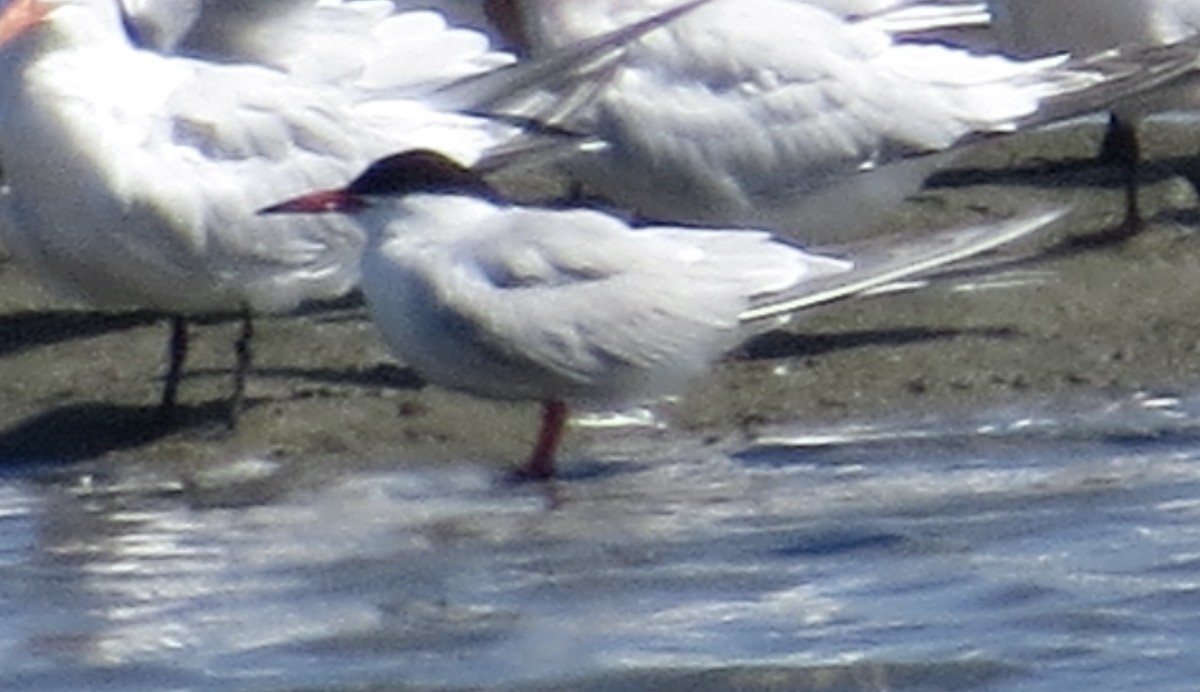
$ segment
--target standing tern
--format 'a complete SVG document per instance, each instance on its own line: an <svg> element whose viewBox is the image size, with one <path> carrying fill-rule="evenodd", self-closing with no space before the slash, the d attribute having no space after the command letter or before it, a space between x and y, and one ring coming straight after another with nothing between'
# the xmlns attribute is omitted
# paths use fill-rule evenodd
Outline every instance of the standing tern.
<svg viewBox="0 0 1200 692"><path fill-rule="evenodd" d="M250 359L251 313L288 311L304 300L342 295L356 284L363 236L356 225L338 216L289 219L257 216L255 209L282 197L345 180L384 152L413 147L438 147L467 164L519 155L527 138L518 124L437 107L432 102L452 96L460 109L481 101L490 106L517 91L537 91L520 65L473 76L462 90L458 81L434 88L424 59L420 90L399 73L399 95L366 72L342 85L313 79L298 62L284 68L203 60L156 52L131 43L128 18L115 0L11 0L0 13L0 155L6 179L0 204L3 244L23 266L59 293L103 309L149 308L172 317L161 412L173 410L187 349L186 317L212 312L242 315L229 422L235 425ZM568 84L619 51L625 34L613 34L530 67ZM447 46L463 44L448 34Z"/></svg>
<svg viewBox="0 0 1200 692"><path fill-rule="evenodd" d="M1019 57L1032 57L1061 52L1083 55L1131 44L1171 44L1200 33L1200 0L988 0L993 17L993 30L1000 49ZM1145 114L1170 110L1196 110L1200 105L1200 79L1193 77L1144 97L1122 101L1113 108L1100 159L1121 165L1126 174L1126 212L1123 228L1128 232L1135 232L1142 222L1138 201L1138 170L1141 159L1136 125Z"/></svg>
<svg viewBox="0 0 1200 692"><path fill-rule="evenodd" d="M368 238L362 262L362 287L372 318L396 356L432 383L489 398L542 401L541 432L523 473L542 480L555 474L555 453L570 405L605 407L678 391L746 336L798 310L852 296L874 287L990 249L1041 228L1062 214L1055 211L903 241L880 242L848 259L813 254L757 230L655 226L635 228L603 211L516 206L505 203L477 172L437 153L417 150L379 160L346 187L315 192L263 209L264 214L337 212L359 220Z"/></svg>
<svg viewBox="0 0 1200 692"><path fill-rule="evenodd" d="M628 50L593 104L579 113L574 126L597 135L611 144L604 155L571 161L570 172L603 198L652 220L769 227L811 241L836 239L850 229L861 228L913 192L963 144L1100 108L1122 91L1142 89L1195 66L1196 50L1111 56L1109 60L1070 62L1061 57L1022 61L997 54L985 55L937 43L902 40L907 35L947 28L946 17L964 8L914 0L716 0L648 35ZM672 5L676 0L507 0L508 11L516 11L529 52L535 56ZM965 17L978 17L968 5Z"/></svg>

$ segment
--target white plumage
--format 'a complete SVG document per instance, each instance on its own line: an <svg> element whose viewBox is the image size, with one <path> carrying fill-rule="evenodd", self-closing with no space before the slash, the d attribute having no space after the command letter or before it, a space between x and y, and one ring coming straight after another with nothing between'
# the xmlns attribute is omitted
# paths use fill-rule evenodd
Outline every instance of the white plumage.
<svg viewBox="0 0 1200 692"><path fill-rule="evenodd" d="M342 88L385 89L399 94L406 90L428 90L451 80L513 63L513 55L493 48L489 36L478 30L454 25L436 3L396 0L262 0L253 3L236 0L121 0L132 33L144 44L159 51L222 62L246 62L274 67L310 81L335 83ZM441 4L453 10L466 3L445 0Z"/></svg>
<svg viewBox="0 0 1200 692"><path fill-rule="evenodd" d="M103 0L55 0L42 23L4 47L0 60L0 151L9 183L2 207L8 222L5 244L43 279L71 296L102 307L148 307L183 313L236 309L287 310L306 298L335 296L354 286L359 231L334 217L285 223L256 216L253 210L274 199L347 177L379 153L397 146L440 145L465 162L477 160L490 147L515 135L515 128L429 108L416 99L365 102L357 94L256 65L220 64L140 50L127 42L115 4Z"/></svg>
<svg viewBox="0 0 1200 692"><path fill-rule="evenodd" d="M957 145L987 134L1010 132L1040 119L1047 100L1055 100L1060 113L1071 112L1069 99L1111 79L1101 69L1066 67L1060 58L1023 62L999 55L981 55L939 44L902 41L897 35L947 27L947 15L979 20L978 7L901 0L848 2L844 0L716 0L645 38L629 50L592 108L580 115L578 126L611 142L608 154L578 162L569 170L600 195L653 219L719 224L749 224L788 230L806 239L829 238L861 226L915 190ZM676 0L517 0L533 54L618 26L670 5Z"/></svg>
<svg viewBox="0 0 1200 692"><path fill-rule="evenodd" d="M944 233L913 241L881 241L845 259L805 251L762 231L654 226L639 229L603 212L514 206L497 199L473 173L434 153L417 151L396 155L376 163L346 189L314 193L271 207L267 212L346 212L358 219L369 238L362 265L362 287L376 325L399 359L433 383L487 397L541 401L546 407L542 435L526 470L539 478L552 474L554 449L566 405L609 406L676 392L708 369L716 358L781 315L834 300L992 248L1040 228L1058 216L1058 212Z"/></svg>
<svg viewBox="0 0 1200 692"><path fill-rule="evenodd" d="M512 59L488 49L483 35L447 26L431 12L397 13L388 2L290 2L271 5L264 17L233 16L251 23L228 35L232 43L257 48L244 55L229 47L213 48L204 60L161 50L184 50L193 21L157 51L131 43L136 24L114 0L12 0L0 18L0 152L7 184L0 202L4 245L38 278L65 295L102 308L150 308L173 314L290 310L303 300L341 295L356 284L362 237L358 226L336 216L285 219L259 217L254 210L279 198L343 181L385 151L434 145L464 163L473 163L524 136L515 125L434 107L429 101L445 85L468 72L480 73ZM569 51L547 61L559 82L590 68ZM270 33L256 22L283 29L279 43L233 40L242 34L263 39ZM247 6L215 1L195 10ZM505 71L490 91L508 92ZM420 60L396 60L396 51L418 53ZM341 18L314 32L318 18ZM174 397L169 375L163 402Z"/></svg>

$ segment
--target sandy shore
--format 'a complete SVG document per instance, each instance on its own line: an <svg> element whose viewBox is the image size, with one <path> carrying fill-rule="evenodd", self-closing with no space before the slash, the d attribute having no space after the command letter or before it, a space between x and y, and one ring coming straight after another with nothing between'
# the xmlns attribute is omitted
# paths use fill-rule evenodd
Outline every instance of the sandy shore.
<svg viewBox="0 0 1200 692"><path fill-rule="evenodd" d="M1106 243L1104 234L1120 221L1122 199L1117 171L1083 164L1098 143L1101 129L1095 123L999 140L980 146L879 230L938 227L1047 202L1077 205L1069 221L1009 252L998 275L954 277L926 289L840 304L798 322L790 331L758 338L679 400L656 408L669 429L723 438L778 421L831 422L978 410L1010 405L1065 405L1098 392L1119 395L1146 390L1184 391L1200 380L1200 321L1192 288L1200 275L1197 197L1186 177L1197 149L1197 126L1167 120L1147 128L1144 212L1150 220L1144 233L1124 243ZM481 401L426 386L388 356L359 305L328 306L299 316L259 319L255 343L257 370L249 385L250 406L237 433L225 433L220 425L236 323L218 320L196 328L180 424L166 427L154 422L167 326L149 315L103 315L54 303L7 262L0 265L0 459L67 462L102 457L159 459L187 465L251 454L298 460L385 463L462 458L508 464L522 457L533 434L536 406ZM564 457L582 459L623 433L608 429L572 434Z"/></svg>

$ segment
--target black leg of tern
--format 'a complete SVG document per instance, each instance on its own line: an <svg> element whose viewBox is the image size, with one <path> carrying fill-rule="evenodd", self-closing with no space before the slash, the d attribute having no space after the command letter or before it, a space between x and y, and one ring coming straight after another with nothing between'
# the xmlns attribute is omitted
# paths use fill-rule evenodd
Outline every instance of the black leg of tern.
<svg viewBox="0 0 1200 692"><path fill-rule="evenodd" d="M168 320L170 332L167 347L167 366L159 409L159 416L164 420L170 420L175 414L177 407L179 386L183 376L184 367L189 347L189 338L187 318L181 315L169 315Z"/></svg>
<svg viewBox="0 0 1200 692"><path fill-rule="evenodd" d="M1131 236L1137 233L1142 225L1142 219L1139 200L1139 185L1141 152L1137 133L1136 124L1119 118L1116 114L1112 114L1099 156L1101 162L1119 165L1124 175L1125 209L1125 217L1121 227L1123 236Z"/></svg>
<svg viewBox="0 0 1200 692"><path fill-rule="evenodd" d="M252 354L251 341L253 337L253 319L250 310L244 308L240 316L241 330L235 344L235 362L233 372L233 390L230 398L227 423L228 429L235 430L244 405L246 380L252 365Z"/></svg>

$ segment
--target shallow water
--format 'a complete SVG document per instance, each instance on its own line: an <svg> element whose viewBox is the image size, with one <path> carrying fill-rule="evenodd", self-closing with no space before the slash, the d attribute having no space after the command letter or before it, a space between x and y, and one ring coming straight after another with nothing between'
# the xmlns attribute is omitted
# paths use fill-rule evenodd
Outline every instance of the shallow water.
<svg viewBox="0 0 1200 692"><path fill-rule="evenodd" d="M568 462L566 478L547 487L513 483L481 463L395 469L383 464L317 471L270 460L241 460L188 475L155 462L7 468L0 480L0 689L16 690L139 689L458 689L654 689L1064 690L1195 689L1200 663L1200 400L1137 397L1032 417L1000 411L968 418L809 430L776 429L754 444L621 437L606 448L602 434L590 460Z"/></svg>

